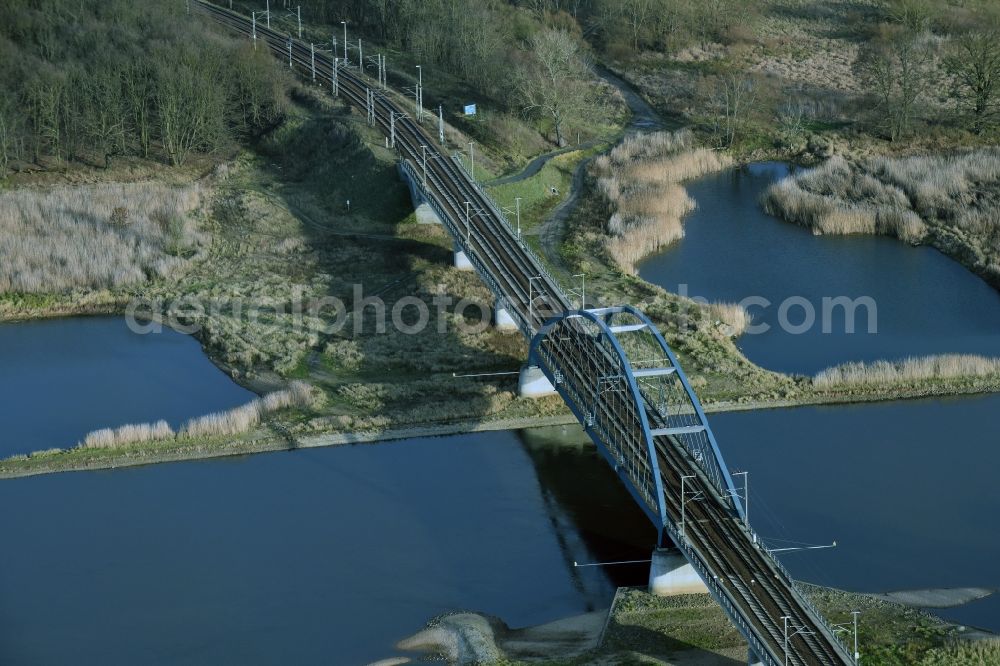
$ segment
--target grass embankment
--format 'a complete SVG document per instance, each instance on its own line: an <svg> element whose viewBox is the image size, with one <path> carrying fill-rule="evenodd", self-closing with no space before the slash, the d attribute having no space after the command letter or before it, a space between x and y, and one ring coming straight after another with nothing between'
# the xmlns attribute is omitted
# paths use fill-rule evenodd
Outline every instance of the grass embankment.
<svg viewBox="0 0 1000 666"><path fill-rule="evenodd" d="M180 275L109 291L109 313L121 313L128 298L138 297L154 318L194 327L209 356L239 382L258 391L274 390L294 379L306 380L322 394L317 406L266 415L256 435L205 439L203 443L171 441L128 446L120 455L133 460L145 454L150 461L197 453L216 447L227 452L289 447L283 437L306 438L314 434L363 433L356 438L410 429L490 422L514 426L564 411L560 399L517 400L515 376L468 378L452 374L518 370L526 355L526 344L521 335L501 332L488 325L492 297L474 274L451 269L451 240L441 226L416 224L405 185L398 180L393 155L358 115L319 94L300 91L285 123L263 139L255 153L246 153L202 183L205 203L194 222L207 239L205 251ZM355 317L354 304L373 295L385 300L387 317L404 296L427 306L432 320L420 333L406 334L388 321L384 332L376 327L376 307L370 305ZM5 461L0 468L5 474L115 463L115 451L71 451ZM55 307L73 298L71 294L37 296L28 303L33 307ZM310 311L310 305L337 298L345 307ZM404 323L413 323L415 306L398 310ZM26 308L9 313L14 319L43 313ZM458 308L463 298L488 306ZM297 316L291 306L298 301L304 311ZM270 427L272 442L260 443Z"/></svg>
<svg viewBox="0 0 1000 666"><path fill-rule="evenodd" d="M978 655L997 656L999 647L995 640L961 641L964 631L925 612L864 595L806 585L805 589L820 611L833 623L849 624L852 620L851 611L859 610L859 647L864 663L881 666L994 663L989 661L975 661ZM643 658L668 660L687 652L715 653L735 659L746 659L746 644L719 607L708 595L659 598L637 589L622 589L612 612L602 650L631 658L641 663ZM956 661L941 661L949 657ZM576 663L594 663L584 660Z"/></svg>
<svg viewBox="0 0 1000 666"><path fill-rule="evenodd" d="M442 616L429 621L426 629L396 645L400 649L425 651L455 661L510 665L527 663L572 666L603 666L607 664L692 664L746 663L747 644L709 594L657 598L641 588L619 588L607 616L595 613L560 619L549 624L512 630L501 619L467 612ZM874 597L804 584L803 589L827 618L847 629L844 638L853 648L852 611L859 611L858 643L863 663L878 666L936 666L940 664L978 666L995 663L1000 651L1000 641L982 632L949 624L925 612Z"/></svg>

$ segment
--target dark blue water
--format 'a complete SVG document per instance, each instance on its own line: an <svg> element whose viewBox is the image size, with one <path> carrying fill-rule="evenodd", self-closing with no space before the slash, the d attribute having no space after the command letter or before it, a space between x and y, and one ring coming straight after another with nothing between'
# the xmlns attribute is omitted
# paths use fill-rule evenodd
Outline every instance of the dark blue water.
<svg viewBox="0 0 1000 666"><path fill-rule="evenodd" d="M0 437L0 457L55 447L66 448L76 445L87 433L98 428L165 419L175 427L190 417L237 406L253 399L254 395L236 384L208 360L195 339L167 329L158 334L140 335L130 332L122 318L99 317L62 319L0 325L0 404L2 408L3 433Z"/></svg>
<svg viewBox="0 0 1000 666"><path fill-rule="evenodd" d="M0 482L0 532L5 536L0 569L0 662L7 664L183 664L359 663L400 653L392 646L441 612L470 609L494 614L519 627L607 606L615 585L644 583L646 567L576 568L572 563L647 558L656 535L608 467L577 432L569 446L526 431L492 433L293 452L103 472L65 474ZM791 409L718 415L711 418L730 467L750 470L750 521L771 546L838 541L837 549L782 554L792 574L804 580L858 590L1000 585L1000 533L993 528L1000 506L995 479L1000 459L1000 442L1000 395L973 399ZM989 599L941 614L966 624L1000 630L1000 601Z"/></svg>
<svg viewBox="0 0 1000 666"><path fill-rule="evenodd" d="M0 569L0 662L7 664L175 664L358 663L399 653L391 647L439 613L467 608L494 614L519 627L607 606L615 585L644 583L646 567L575 568L572 563L647 558L655 534L591 444L554 443L535 432L499 432L97 472L56 475L0 482L0 532L5 536ZM750 470L750 522L771 546L838 541L836 549L785 554L781 557L796 578L844 588L875 591L950 586L1000 586L1000 533L993 527L1000 508L995 472L1000 468L1000 395L970 399L791 409L716 415L711 418L729 467ZM941 614L963 623L1000 630L1000 601L989 599Z"/></svg>
<svg viewBox="0 0 1000 666"><path fill-rule="evenodd" d="M325 449L93 473L75 473L0 482L0 535L0 662L6 666L26 664L359 664L398 653L392 646L440 613L467 608L496 614L518 627L608 606L615 589L601 568L573 568L572 561L588 562L614 552L633 552L628 539L651 544L652 530L592 448L569 448L549 463L556 465L543 489L526 445L513 433L502 433ZM567 482L570 469L577 480L596 482L596 491ZM576 501L600 508L571 515Z"/></svg>
<svg viewBox="0 0 1000 666"><path fill-rule="evenodd" d="M808 374L847 361L887 359L952 352L1000 355L1000 293L956 262L930 247L911 247L895 239L869 236L815 236L808 230L764 214L757 201L768 185L788 173L788 167L778 163L764 163L717 173L692 182L686 187L698 206L685 220L685 237L662 254L649 258L639 266L640 276L671 291L718 301L738 302L750 296L765 299L770 305L755 304L749 308L758 324L770 327L765 333L743 335L737 343L751 360L769 369ZM830 307L824 317L824 298L870 298L875 304L876 333L869 333L869 309L863 306L856 309L854 333L848 333L844 307ZM797 332L806 322L809 309L815 316L815 324L803 332ZM789 301L782 319L781 305L792 296L802 298L807 305Z"/></svg>
<svg viewBox="0 0 1000 666"><path fill-rule="evenodd" d="M831 586L864 591L980 586L1000 589L1000 532L996 528L1000 507L997 473L1000 467L1000 395L967 398L758 411L712 415L711 421L729 467L750 470L750 516L753 527L775 547L787 546L780 539L816 544L839 542L836 549L787 553L781 557L795 577ZM1000 599L996 597L939 613L956 621L1000 631Z"/></svg>

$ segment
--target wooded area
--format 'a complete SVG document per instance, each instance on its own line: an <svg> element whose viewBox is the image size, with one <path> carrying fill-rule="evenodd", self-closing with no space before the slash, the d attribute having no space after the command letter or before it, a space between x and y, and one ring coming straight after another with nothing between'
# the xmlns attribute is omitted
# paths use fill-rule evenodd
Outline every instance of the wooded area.
<svg viewBox="0 0 1000 666"><path fill-rule="evenodd" d="M138 3L127 0L8 0L0 27L0 84L5 92L0 101L0 175L16 163L44 164L48 160L75 160L109 167L114 156L137 155L180 165L194 152L213 152L234 137L255 134L275 121L281 113L281 85L277 67L266 51L255 52L247 43L222 36L186 14L183 2Z"/></svg>
<svg viewBox="0 0 1000 666"><path fill-rule="evenodd" d="M820 5L764 0L301 0L303 16L311 26L326 25L336 38L341 19L348 21L352 42L362 36L456 76L502 112L532 121L551 142L563 145L576 130L606 115L589 67L594 51L615 64L695 50L696 61L665 61L659 66L678 69L689 99L667 100L686 123L724 147L802 142L803 124L842 123L894 141L913 135L928 124L969 130L977 135L996 131L1000 117L1000 11L994 3L977 0L949 3L908 0L858 6L856 17L839 18L830 26L857 44L852 69L865 94L815 102L839 107L821 117L810 112L809 85L786 89L781 79L750 70L742 53L767 54L787 48L766 35L762 24L780 13L823 13ZM116 155L138 155L180 166L193 153L210 153L234 138L256 135L281 116L281 73L268 54L186 15L183 1L133 3L126 0L9 0L0 33L0 175L13 166L74 160L107 167ZM292 7L292 2L272 0L276 21ZM261 3L236 2L235 8L248 12Z"/></svg>

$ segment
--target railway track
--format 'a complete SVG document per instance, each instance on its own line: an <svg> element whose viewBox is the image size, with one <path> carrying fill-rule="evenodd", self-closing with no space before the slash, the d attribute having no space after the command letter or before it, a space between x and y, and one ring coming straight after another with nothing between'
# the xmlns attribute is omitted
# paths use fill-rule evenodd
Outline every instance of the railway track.
<svg viewBox="0 0 1000 666"><path fill-rule="evenodd" d="M655 439L656 464L662 481L669 535L682 549L764 663L821 666L855 663L774 557L766 551L733 508L732 498L724 498L683 446L670 435ZM401 162L411 179L418 179L423 193L496 296L530 341L550 318L573 309L568 297L511 229L493 203L452 157L440 152L430 134L362 72L340 64L336 73L339 92L361 110L374 112L370 119L394 140ZM579 392L581 400L600 404L600 421L610 434L619 438L643 438L636 426L641 408L648 415L650 428L668 428L668 415L657 410L651 397L643 395L643 405L614 405L598 400L594 377L618 361L594 343L590 333L582 326L570 326L565 334L581 353L573 356L557 345L552 350L552 363L565 373L565 385ZM255 39L307 75L315 71L317 79L332 83L335 62L324 53L313 53L309 47L278 31L257 25ZM192 7L247 37L254 36L250 19L202 0L194 0ZM673 527L681 522L681 476L694 477L703 495L701 501L686 501L685 538ZM789 617L790 636L786 655L783 617Z"/></svg>
<svg viewBox="0 0 1000 666"><path fill-rule="evenodd" d="M570 309L569 299L529 250L512 234L506 222L495 206L468 177L452 157L440 151L434 138L386 95L374 80L369 80L354 67L346 67L340 62L337 70L338 92L360 109L368 110L369 94L373 94L375 123L388 136L392 133L395 138L395 147L401 159L409 163L414 175L426 184L425 191L433 207L450 218L453 234L458 233L460 244L472 261L493 277L504 307L514 316L523 332L530 337L550 315ZM303 73L312 73L313 55L309 46L271 29L256 25L257 41L268 48L278 57L291 62ZM192 7L210 15L219 22L248 37L255 31L246 17L200 0L194 0ZM329 83L333 75L333 60L324 53L315 53L316 78ZM467 226L466 201L469 211Z"/></svg>

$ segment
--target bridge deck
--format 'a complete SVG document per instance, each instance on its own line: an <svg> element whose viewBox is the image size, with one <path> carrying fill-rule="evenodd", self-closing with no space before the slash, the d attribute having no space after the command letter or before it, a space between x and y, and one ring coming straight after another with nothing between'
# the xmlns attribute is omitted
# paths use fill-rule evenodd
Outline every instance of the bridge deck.
<svg viewBox="0 0 1000 666"><path fill-rule="evenodd" d="M635 498L660 531L663 541L672 540L684 553L764 664L785 664L784 617L790 617L787 663L807 665L848 664L854 662L825 622L800 593L788 575L744 523L730 479L703 414L678 364L651 323L640 316L615 323L612 318L637 311L611 308L591 311L573 311L568 297L515 232L494 202L475 184L458 161L439 151L430 135L393 101L393 94L340 63L336 72L339 91L394 139L403 169L418 187L495 296L532 344L532 356L549 376ZM282 58L289 57L306 72L312 67L310 47L257 24L256 37ZM201 0L192 6L248 37L253 30L248 18ZM334 62L325 54L316 54L317 77L332 85ZM656 340L667 354L652 365L629 361L656 349ZM683 503L685 536L680 534L682 477L687 480L686 492L699 494ZM663 398L677 383L688 392L688 403ZM627 342L645 335L646 347Z"/></svg>

